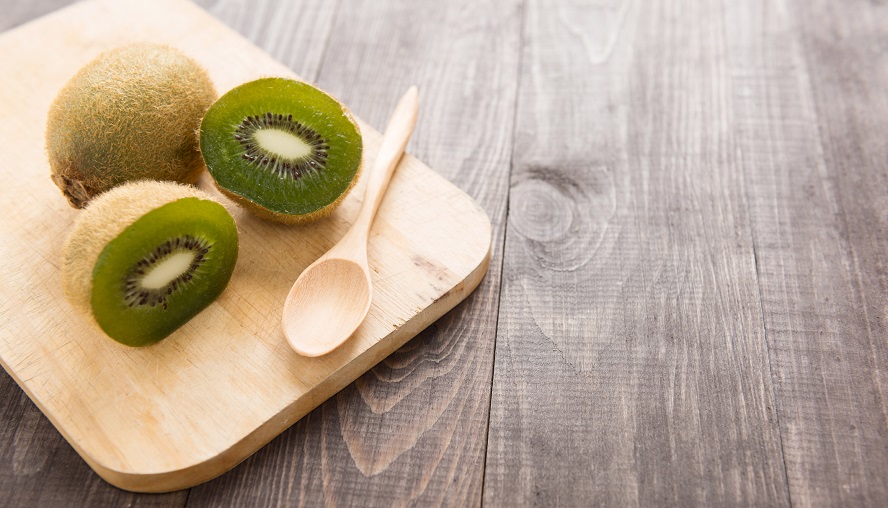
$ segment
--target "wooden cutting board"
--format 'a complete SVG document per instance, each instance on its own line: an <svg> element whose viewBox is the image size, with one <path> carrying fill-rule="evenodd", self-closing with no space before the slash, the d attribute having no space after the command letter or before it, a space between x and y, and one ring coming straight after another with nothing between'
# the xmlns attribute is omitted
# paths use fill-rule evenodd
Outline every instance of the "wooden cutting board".
<svg viewBox="0 0 888 508"><path fill-rule="evenodd" d="M62 296L59 277L60 250L76 214L50 180L43 135L48 105L66 80L101 51L131 41L150 41L175 45L207 68L221 94L236 85L261 76L294 74L200 9L184 0L144 1L93 0L77 4L0 36L0 142L5 157L0 172L6 180L0 191L0 360L8 371L90 466L107 481L126 490L158 492L190 487L230 469L450 310L477 286L487 269L491 239L489 219L471 198L417 160L407 155L397 170L372 230L369 250L375 292L369 318L339 350L321 358L303 358L290 350L280 326L282 302L298 273L337 241L357 214L363 191L362 182L331 217L304 227L276 225L256 219L225 200L240 227L240 257L230 285L216 302L170 337L153 346L133 350L109 340L75 312ZM369 168L381 135L362 122ZM200 186L220 197L205 176Z"/></svg>

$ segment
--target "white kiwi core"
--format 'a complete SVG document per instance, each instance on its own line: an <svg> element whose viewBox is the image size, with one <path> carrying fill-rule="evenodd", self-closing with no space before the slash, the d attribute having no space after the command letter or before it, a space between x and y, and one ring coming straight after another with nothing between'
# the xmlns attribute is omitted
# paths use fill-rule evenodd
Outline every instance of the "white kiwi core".
<svg viewBox="0 0 888 508"><path fill-rule="evenodd" d="M195 260L196 253L192 251L180 251L172 255L161 261L148 271L142 280L140 285L147 289L159 289L164 287L172 281L187 271Z"/></svg>
<svg viewBox="0 0 888 508"><path fill-rule="evenodd" d="M273 128L266 128L257 130L252 134L260 146L267 151L286 159L295 160L309 155L313 152L311 146L296 135L286 131Z"/></svg>

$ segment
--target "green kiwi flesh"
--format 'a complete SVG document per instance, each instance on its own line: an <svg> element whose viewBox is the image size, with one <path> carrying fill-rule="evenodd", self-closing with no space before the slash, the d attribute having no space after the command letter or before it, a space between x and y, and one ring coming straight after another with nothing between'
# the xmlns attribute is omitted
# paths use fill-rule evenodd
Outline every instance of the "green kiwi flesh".
<svg viewBox="0 0 888 508"><path fill-rule="evenodd" d="M348 110L333 97L309 84L285 78L263 78L240 85L228 92L212 105L204 117L200 128L200 148L208 169L219 189L234 200L262 217L286 223L301 223L324 216L337 206L356 182L362 166L363 144L359 128Z"/></svg>
<svg viewBox="0 0 888 508"><path fill-rule="evenodd" d="M238 235L234 220L224 207L199 190L167 182L136 182L117 187L93 200L78 219L66 244L63 277L66 293L75 305L86 311L109 337L127 346L144 346L165 338L204 309L222 293L231 277L238 255ZM97 235L84 229L109 224L112 231ZM167 195L168 199L153 197L144 207L138 201L147 193ZM129 216L123 221L113 220L102 215L121 214Z"/></svg>
<svg viewBox="0 0 888 508"><path fill-rule="evenodd" d="M52 180L68 199L71 206L81 208L94 196L126 181L148 179L194 183L204 169L196 132L204 114L218 95L204 68L177 49L157 44L138 43L119 47L103 53L86 65L66 83L50 106L46 129L46 145Z"/></svg>

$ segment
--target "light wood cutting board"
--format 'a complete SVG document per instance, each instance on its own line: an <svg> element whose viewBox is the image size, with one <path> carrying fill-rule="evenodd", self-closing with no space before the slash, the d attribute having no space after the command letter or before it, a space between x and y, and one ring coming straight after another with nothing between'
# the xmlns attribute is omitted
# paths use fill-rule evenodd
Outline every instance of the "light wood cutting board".
<svg viewBox="0 0 888 508"><path fill-rule="evenodd" d="M216 302L169 338L147 348L126 348L106 338L64 300L58 279L61 246L76 214L50 180L43 135L48 105L66 80L101 51L131 41L150 41L175 45L207 68L220 94L238 84L261 76L294 74L197 7L183 0L145 1L90 0L0 35L0 143L4 154L0 228L0 358L2 364L90 466L113 485L132 491L158 492L187 488L227 471L370 368L464 299L479 283L487 269L491 239L489 219L471 198L414 158L407 155L398 168L371 233L369 248L375 295L368 319L342 347L324 358L302 358L290 350L280 326L282 302L299 272L335 243L356 216L363 191L363 181L332 216L307 227L281 226L257 220L219 196L205 175L199 185L224 200L237 221L241 235L240 257L229 287ZM378 149L380 134L361 122L366 144L365 168Z"/></svg>

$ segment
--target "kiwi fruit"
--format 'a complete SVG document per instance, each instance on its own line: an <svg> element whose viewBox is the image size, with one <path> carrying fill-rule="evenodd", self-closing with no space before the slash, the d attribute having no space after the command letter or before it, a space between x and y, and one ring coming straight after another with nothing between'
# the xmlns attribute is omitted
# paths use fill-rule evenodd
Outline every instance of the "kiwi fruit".
<svg viewBox="0 0 888 508"><path fill-rule="evenodd" d="M204 309L221 294L231 277L238 256L238 235L234 220L227 210L204 192L192 186L160 181L135 181L123 184L95 197L77 218L64 247L62 274L63 288L68 299L81 313L92 318L109 337L128 346L148 345L166 337Z"/></svg>
<svg viewBox="0 0 888 508"><path fill-rule="evenodd" d="M285 78L271 77L245 83L227 92L212 105L202 120L200 130L200 146L207 168L221 192L261 217L289 224L307 222L327 215L339 204L356 182L362 167L363 143L358 125L346 107L332 96L310 84Z"/></svg>
<svg viewBox="0 0 888 508"><path fill-rule="evenodd" d="M204 68L178 50L164 45L138 43L120 47L103 53L84 67L66 83L50 106L46 129L46 144L52 179L75 208L81 208L94 196L126 181L148 179L195 183L204 167L199 151L197 132L202 116L218 95Z"/></svg>

